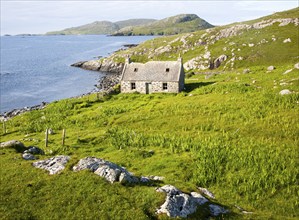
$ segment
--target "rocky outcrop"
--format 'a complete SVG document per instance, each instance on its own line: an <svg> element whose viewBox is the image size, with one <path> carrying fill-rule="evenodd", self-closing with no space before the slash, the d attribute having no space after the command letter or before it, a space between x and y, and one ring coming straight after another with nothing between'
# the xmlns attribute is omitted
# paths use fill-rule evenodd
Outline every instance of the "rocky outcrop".
<svg viewBox="0 0 299 220"><path fill-rule="evenodd" d="M14 117L23 113L34 110L40 110L46 107L47 103L46 102L42 102L42 104L33 106L31 107L26 107L18 109L14 109L8 112L4 112L6 113L0 115L2 120L6 120L10 118Z"/></svg>
<svg viewBox="0 0 299 220"><path fill-rule="evenodd" d="M289 89L286 89L282 90L278 93L281 95L285 95L292 94L292 93Z"/></svg>
<svg viewBox="0 0 299 220"><path fill-rule="evenodd" d="M30 153L23 153L22 158L26 160L35 160L36 159L35 156Z"/></svg>
<svg viewBox="0 0 299 220"><path fill-rule="evenodd" d="M114 73L120 74L121 73L124 66L124 64L115 62L113 60L109 59L102 59L104 60L99 60L81 61L78 62L70 65L74 67L79 67L88 70L99 71L103 72Z"/></svg>
<svg viewBox="0 0 299 220"><path fill-rule="evenodd" d="M139 181L139 179L129 172L124 168L117 165L111 162L107 161L104 160L100 158L91 157L87 157L83 159L81 159L78 163L78 164L73 167L73 171L78 171L86 169L88 169L97 175L98 175L105 178L105 179L111 183L117 182L124 183L135 183Z"/></svg>
<svg viewBox="0 0 299 220"><path fill-rule="evenodd" d="M209 202L210 201L200 194L196 192L192 192L189 194L184 193L175 187L171 185L166 185L164 186L156 189L157 192L161 192L166 193L166 200L156 212L158 214L166 214L170 217L182 217L184 218L193 213L196 211L198 207ZM218 205L212 204L210 204L209 207L210 215L213 216L218 216L218 215L227 213L229 211Z"/></svg>
<svg viewBox="0 0 299 220"><path fill-rule="evenodd" d="M26 149L25 145L21 142L16 140L11 140L9 141L8 141L0 143L0 148L13 148L17 150L24 150Z"/></svg>
<svg viewBox="0 0 299 220"><path fill-rule="evenodd" d="M26 160L34 160L37 158L33 155L43 155L44 153L44 151L43 150L39 148L34 146L30 146L28 149L23 152L22 158Z"/></svg>
<svg viewBox="0 0 299 220"><path fill-rule="evenodd" d="M24 144L16 140L12 140L8 141L0 143L0 147L3 148L10 148L21 147L25 148Z"/></svg>
<svg viewBox="0 0 299 220"><path fill-rule="evenodd" d="M61 155L53 157L52 158L35 162L32 165L35 167L49 171L50 176L51 175L56 174L63 170L64 169L66 164L70 159L70 157L68 156Z"/></svg>

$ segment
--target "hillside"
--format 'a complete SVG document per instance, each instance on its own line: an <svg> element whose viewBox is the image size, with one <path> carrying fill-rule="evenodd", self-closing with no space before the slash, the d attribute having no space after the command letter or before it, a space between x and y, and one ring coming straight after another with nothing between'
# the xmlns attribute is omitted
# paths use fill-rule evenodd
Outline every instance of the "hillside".
<svg viewBox="0 0 299 220"><path fill-rule="evenodd" d="M144 25L136 26L135 27L129 26L121 29L113 35L119 36L129 35L127 36L135 35L175 35L173 34L192 32L203 29L210 28L214 26L204 20L193 14L183 14L171 17L170 17Z"/></svg>
<svg viewBox="0 0 299 220"><path fill-rule="evenodd" d="M149 60L176 60L181 53L187 71L185 91L178 94L119 94L117 85L113 94L105 95L103 93L57 101L47 105L45 109L28 112L10 119L3 124L0 133L1 142L12 140L19 140L27 146L37 146L45 150L45 155L36 155L37 159L32 161L22 160L22 152L18 149L0 147L1 174L0 201L0 215L2 219L76 219L175 219L163 214L158 214L157 209L165 202L166 194L157 192L155 188L170 184L187 193L200 192L199 186L206 188L214 194L213 203L223 206L230 212L214 217L209 214L209 206L205 204L197 208L196 212L188 216L188 219L287 219L295 220L299 218L298 190L299 164L298 157L299 135L299 91L298 8L250 21L190 33L164 37L159 37L124 51L120 51L105 59L96 61L104 66L110 63L121 65L125 56L130 55L133 62L145 62ZM154 175L165 177L151 183L123 184L118 182L112 183L88 170L77 172L72 170L80 159L91 156L108 160L125 168L139 177ZM67 155L71 158L60 174L50 175L46 171L32 167L32 162L50 158L56 155ZM48 127L53 131L49 136L48 146L45 147L45 131ZM64 147L62 143L62 130L66 128L66 137ZM179 195L175 194L168 200L174 200ZM282 90L289 90L288 94L281 94Z"/></svg>
<svg viewBox="0 0 299 220"><path fill-rule="evenodd" d="M141 44L137 47L116 53L104 60L104 64L108 60L112 60L116 62L123 62L125 56L130 56L133 62L145 62L151 60L175 60L180 53L183 58L185 70L196 72L215 70L216 71L232 70L242 68L247 68L251 66L259 66L293 64L298 61L298 27L299 21L298 17L299 9L297 8L289 11L277 13L266 17L251 21L222 26L200 31L173 36L156 38Z"/></svg>
<svg viewBox="0 0 299 220"><path fill-rule="evenodd" d="M152 19L128 19L130 20L119 21L114 23L109 21L98 21L88 24L76 27L69 28L59 31L57 31L47 32L46 35L69 35L90 34L111 34L127 26L133 26L151 23L152 22L156 20Z"/></svg>

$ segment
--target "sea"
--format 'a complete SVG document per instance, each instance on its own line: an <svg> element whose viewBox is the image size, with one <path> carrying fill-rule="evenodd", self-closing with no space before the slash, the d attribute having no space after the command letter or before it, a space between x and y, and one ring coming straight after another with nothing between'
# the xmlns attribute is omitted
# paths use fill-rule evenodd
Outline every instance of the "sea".
<svg viewBox="0 0 299 220"><path fill-rule="evenodd" d="M149 39L153 38L153 36L122 36L114 37L102 35L59 35L55 36L1 36L0 92L0 114L15 109L37 105L43 102L48 102L76 96L88 93L94 90L97 83L104 74L96 71L89 71L69 66L75 62L96 59L100 57L105 57L127 44L138 44Z"/></svg>

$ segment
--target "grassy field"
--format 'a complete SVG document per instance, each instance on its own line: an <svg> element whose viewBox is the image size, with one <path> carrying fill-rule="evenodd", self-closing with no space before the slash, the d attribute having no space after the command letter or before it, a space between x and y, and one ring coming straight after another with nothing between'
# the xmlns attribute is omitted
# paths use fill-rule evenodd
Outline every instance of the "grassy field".
<svg viewBox="0 0 299 220"><path fill-rule="evenodd" d="M156 216L155 211L164 201L164 195L156 192L154 186L143 185L127 186L116 183L112 184L88 171L75 173L71 171L72 166L85 156L94 156L106 159L123 166L136 175L156 175L165 176L165 181L156 185L172 184L185 192L196 191L197 186L206 187L214 193L218 203L228 208L232 212L219 218L238 219L299 219L298 185L299 107L299 69L284 75L285 70L291 69L294 65L281 65L271 72L266 71L267 66L259 66L251 67L251 72L245 75L241 69L213 75L207 79L201 74L192 76L186 80L186 91L179 94L117 94L105 97L98 97L94 94L86 97L62 100L50 104L43 110L29 112L14 118L6 123L7 134L1 133L1 142L13 139L21 140L27 146L33 145L43 148L46 153L41 159L61 154L71 155L71 160L62 174L50 176L44 171L33 167L30 161L23 160L20 153L12 149L0 149L1 168L0 209L0 219L168 219L167 216ZM44 133L46 128L52 128L56 134L50 135L48 148L44 147ZM200 209L189 219L201 219L205 217L205 213ZM66 146L61 146L61 129L66 129ZM290 95L280 96L279 91L286 88L295 92ZM236 205L254 213L246 215L239 212Z"/></svg>

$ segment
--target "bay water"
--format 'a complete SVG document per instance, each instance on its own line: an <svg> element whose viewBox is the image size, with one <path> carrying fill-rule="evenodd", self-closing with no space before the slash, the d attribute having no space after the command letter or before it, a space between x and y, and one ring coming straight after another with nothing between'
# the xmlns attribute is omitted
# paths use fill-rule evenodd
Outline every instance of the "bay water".
<svg viewBox="0 0 299 220"><path fill-rule="evenodd" d="M104 73L93 71L89 71L69 66L78 61L95 59L100 56L107 56L120 48L125 44L137 44L154 37L150 36L135 36L113 37L101 35L58 35L56 36L1 36L1 53L0 76L0 114L14 109L37 105L43 102L52 102L52 101L76 96L90 92L96 88L94 86Z"/></svg>

